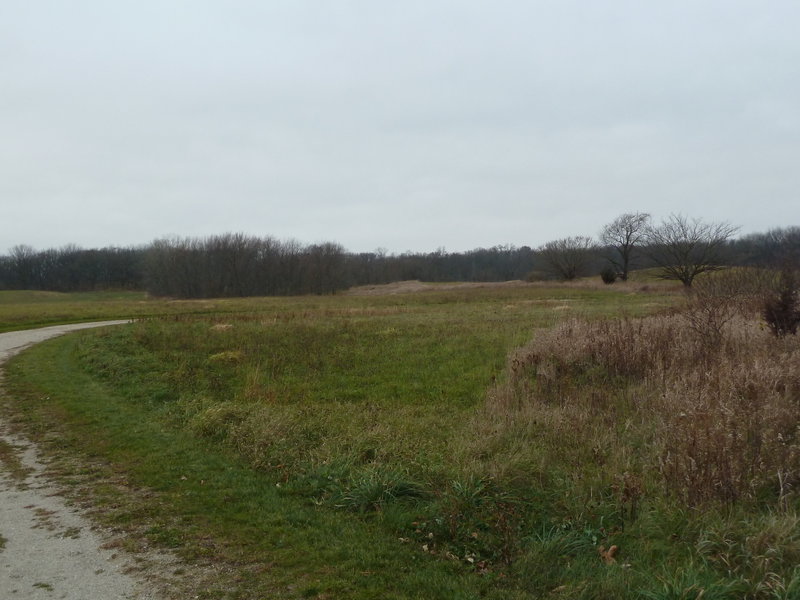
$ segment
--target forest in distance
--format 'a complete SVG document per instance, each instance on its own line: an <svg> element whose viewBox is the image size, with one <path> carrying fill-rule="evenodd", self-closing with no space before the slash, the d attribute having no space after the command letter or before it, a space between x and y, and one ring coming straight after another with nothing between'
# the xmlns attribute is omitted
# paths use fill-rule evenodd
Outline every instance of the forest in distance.
<svg viewBox="0 0 800 600"><path fill-rule="evenodd" d="M19 244L0 257L0 289L23 289L65 292L121 289L146 291L155 296L194 298L331 294L354 286L383 284L407 279L434 282L473 282L567 280L599 274L607 284L627 277L628 269L657 267L662 278L682 281L688 287L696 274L725 265L748 266L775 265L786 257L800 255L800 226L791 226L735 237L737 229L725 223L711 223L674 215L654 226L646 213L627 213L605 226L597 240L582 235L554 240L538 247L504 245L450 253L441 248L433 252L392 254L382 250L353 254L335 242L304 244L297 241L230 233L200 238L159 239L142 246L87 249L74 245L42 250Z"/></svg>

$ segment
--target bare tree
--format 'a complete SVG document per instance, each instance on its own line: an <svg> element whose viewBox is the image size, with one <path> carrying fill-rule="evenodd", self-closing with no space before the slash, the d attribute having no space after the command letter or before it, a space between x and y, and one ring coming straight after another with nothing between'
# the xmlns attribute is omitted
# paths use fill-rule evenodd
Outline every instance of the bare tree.
<svg viewBox="0 0 800 600"><path fill-rule="evenodd" d="M39 279L38 275L40 270L40 260L37 252L32 246L21 244L13 247L10 251L11 266L17 282L18 289L33 289L38 287Z"/></svg>
<svg viewBox="0 0 800 600"><path fill-rule="evenodd" d="M544 262L547 270L563 280L571 280L583 274L591 262L595 247L592 238L584 236L574 236L551 241L538 248L537 253Z"/></svg>
<svg viewBox="0 0 800 600"><path fill-rule="evenodd" d="M191 298L302 294L308 293L331 294L349 285L349 275L346 270L345 251L339 244L327 243L304 246L295 241L280 242L270 238L259 238L239 233L228 233L205 238L180 238L154 241L148 249L144 270L146 288L151 294Z"/></svg>
<svg viewBox="0 0 800 600"><path fill-rule="evenodd" d="M650 220L649 213L624 213L604 227L600 235L600 243L612 252L608 258L621 279L626 282L633 263L634 253L636 249L643 240Z"/></svg>
<svg viewBox="0 0 800 600"><path fill-rule="evenodd" d="M686 288L690 287L695 278L702 273L717 270L724 265L725 251L728 242L738 229L726 222L714 223L707 223L699 219L690 219L681 215L673 214L657 226L649 226L646 231L647 246L646 251L655 264L661 269L660 278L681 281Z"/></svg>

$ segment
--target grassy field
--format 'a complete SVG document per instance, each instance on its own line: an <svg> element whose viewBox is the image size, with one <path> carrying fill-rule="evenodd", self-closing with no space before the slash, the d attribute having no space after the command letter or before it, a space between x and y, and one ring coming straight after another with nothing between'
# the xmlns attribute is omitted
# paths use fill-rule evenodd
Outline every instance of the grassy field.
<svg viewBox="0 0 800 600"><path fill-rule="evenodd" d="M97 516L142 543L168 546L193 563L214 566L213 582L194 581L200 597L434 598L794 598L800 591L800 540L792 488L800 454L796 445L798 377L796 340L774 343L757 323L739 318L723 322L719 339L685 314L673 314L683 297L664 287L569 285L395 287L342 296L188 302L153 301L131 295L39 298L35 303L0 297L0 322L16 324L138 316L136 324L71 336L39 346L12 362L4 410L12 420L62 457L60 477L99 506Z"/></svg>
<svg viewBox="0 0 800 600"><path fill-rule="evenodd" d="M284 300L265 298L261 299L181 300L150 298L143 292L133 292L127 291L111 292L66 293L39 291L0 291L0 333L9 331L60 324L124 318L142 318L189 314L215 314L283 310ZM300 310L305 306L317 306L312 300L298 299L296 308Z"/></svg>
<svg viewBox="0 0 800 600"><path fill-rule="evenodd" d="M122 318L128 318L185 312L187 308L182 303L157 300L149 300L143 292L116 292L67 293L36 291L0 291L0 332L4 332L67 323L82 322ZM199 310L198 306L187 310Z"/></svg>

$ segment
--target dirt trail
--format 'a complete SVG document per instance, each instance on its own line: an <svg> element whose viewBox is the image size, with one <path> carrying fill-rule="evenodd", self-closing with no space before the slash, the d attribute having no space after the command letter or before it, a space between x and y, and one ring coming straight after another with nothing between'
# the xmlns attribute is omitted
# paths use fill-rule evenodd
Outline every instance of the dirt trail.
<svg viewBox="0 0 800 600"><path fill-rule="evenodd" d="M11 434L5 425L0 421L0 598L7 600L21 599L114 600L118 599L155 600L160 598L154 586L134 578L130 572L136 568L131 557L103 547L109 540L76 509L70 506L44 474L45 465L41 461L33 444L20 436ZM0 334L0 365L12 355L35 343L75 330L126 323L128 321L107 321L50 327L40 329Z"/></svg>

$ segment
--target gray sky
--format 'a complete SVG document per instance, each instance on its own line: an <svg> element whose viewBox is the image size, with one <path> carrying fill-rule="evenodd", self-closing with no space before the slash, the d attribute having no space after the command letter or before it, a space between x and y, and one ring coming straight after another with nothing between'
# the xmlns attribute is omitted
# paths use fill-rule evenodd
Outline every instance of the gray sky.
<svg viewBox="0 0 800 600"><path fill-rule="evenodd" d="M317 0L136 0L1 0L0 5L0 254L20 242L43 248L73 243L87 247L140 244L161 236L200 236L231 231L311 242L336 240L352 251L461 250L505 244L534 246L567 235L592 235L621 212L644 211L660 218L674 212L741 225L744 233L800 223L800 1L489 0Z"/></svg>

